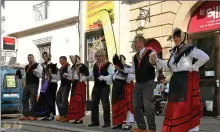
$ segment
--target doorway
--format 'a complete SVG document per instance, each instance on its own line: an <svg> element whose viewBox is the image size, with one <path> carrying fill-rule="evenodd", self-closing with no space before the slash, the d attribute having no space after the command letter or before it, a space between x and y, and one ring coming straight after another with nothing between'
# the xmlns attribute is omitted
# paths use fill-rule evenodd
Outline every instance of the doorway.
<svg viewBox="0 0 220 132"><path fill-rule="evenodd" d="M202 50L206 53L207 53L210 58L210 60L204 65L199 69L200 83L200 90L202 98L202 99L204 114L202 115L207 116L213 116L213 117L217 115L217 111L216 94L216 89L217 91L216 84L217 75L216 64L216 52L215 45L217 40L214 33L206 33L202 34L197 34L192 36L193 40L192 41L192 45L196 46L197 48Z"/></svg>

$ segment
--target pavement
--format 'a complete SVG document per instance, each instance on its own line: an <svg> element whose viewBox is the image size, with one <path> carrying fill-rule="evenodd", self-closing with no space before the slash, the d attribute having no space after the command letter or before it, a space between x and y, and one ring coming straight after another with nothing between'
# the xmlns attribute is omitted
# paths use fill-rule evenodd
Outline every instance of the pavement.
<svg viewBox="0 0 220 132"><path fill-rule="evenodd" d="M76 125L71 123L72 122L67 123L63 123L54 121L41 121L40 119L36 121L20 121L17 119L2 119L1 124L4 128L0 129L4 132L42 132L40 131L50 132L42 129L38 131L38 128L33 126L38 126L40 128L45 127L52 128L54 129L50 131L53 132L77 132L84 132L82 131L89 132L121 132L121 130L113 130L110 128L104 128L106 129L101 128L101 125L103 125L103 122L102 115L100 115L100 127L88 127L88 124L90 124L90 119L91 117L89 111L84 119L84 123L80 125ZM200 130L199 132L220 132L220 119L212 118L208 118L204 117L201 121ZM18 129L22 127L20 126L18 127L13 129L9 127L5 128L4 124L7 124L5 123L10 123L28 125L33 127L24 130ZM162 130L162 125L164 117L165 116L156 116L157 132L161 132ZM135 124L134 122L133 127L136 127L136 123Z"/></svg>

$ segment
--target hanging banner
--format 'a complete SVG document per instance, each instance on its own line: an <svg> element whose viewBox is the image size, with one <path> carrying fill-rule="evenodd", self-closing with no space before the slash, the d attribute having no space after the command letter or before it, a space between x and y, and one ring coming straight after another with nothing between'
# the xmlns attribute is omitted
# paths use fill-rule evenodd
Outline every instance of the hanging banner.
<svg viewBox="0 0 220 132"><path fill-rule="evenodd" d="M87 9L86 10L86 30L90 30L95 29L102 27L101 20L100 22L99 13L98 15L99 11L100 11L104 9L108 10L110 14L111 20L113 23L114 21L114 1L85 1L87 2L86 5Z"/></svg>
<svg viewBox="0 0 220 132"><path fill-rule="evenodd" d="M107 52L109 61L112 61L112 57L113 57L116 52L117 54L117 50L115 41L115 37L113 31L112 25L109 12L106 10L102 10L99 12L100 20L101 20L104 32L104 34L106 42Z"/></svg>

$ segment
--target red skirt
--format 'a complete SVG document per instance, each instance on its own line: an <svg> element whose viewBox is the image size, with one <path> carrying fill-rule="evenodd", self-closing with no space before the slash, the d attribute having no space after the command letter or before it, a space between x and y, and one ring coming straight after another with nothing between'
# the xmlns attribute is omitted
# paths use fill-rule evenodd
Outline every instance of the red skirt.
<svg viewBox="0 0 220 132"><path fill-rule="evenodd" d="M189 72L188 75L188 87L186 97L186 101L184 102L168 102L167 107L165 118L164 120L162 132L187 132L191 129L199 125L200 123L200 118L202 117L203 113L203 109L202 105L200 92L199 85L199 77L197 73L198 72Z"/></svg>
<svg viewBox="0 0 220 132"><path fill-rule="evenodd" d="M70 120L78 120L82 119L85 115L86 105L86 86L85 82L78 82L78 83L75 90L74 95L71 97L69 106L68 107L67 119Z"/></svg>
<svg viewBox="0 0 220 132"><path fill-rule="evenodd" d="M134 88L134 83L132 82L130 83L126 83L124 86L124 99L119 100L115 103L112 106L112 114L113 126L116 125L122 124L126 119L127 115L127 112L130 111L133 113L132 99L132 95Z"/></svg>

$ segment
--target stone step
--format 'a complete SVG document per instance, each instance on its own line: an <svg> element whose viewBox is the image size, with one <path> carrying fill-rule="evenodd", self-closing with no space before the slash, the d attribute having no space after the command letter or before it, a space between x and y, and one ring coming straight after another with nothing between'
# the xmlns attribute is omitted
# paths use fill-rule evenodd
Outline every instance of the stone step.
<svg viewBox="0 0 220 132"><path fill-rule="evenodd" d="M80 128L76 128L72 125L73 126L63 125L66 123L64 123L61 125L55 122L51 123L49 123L45 121L45 123L34 121L23 121L10 120L6 121L3 121L1 122L1 126L4 130L5 131L8 129L21 130L33 132L100 132L95 130L91 130Z"/></svg>

